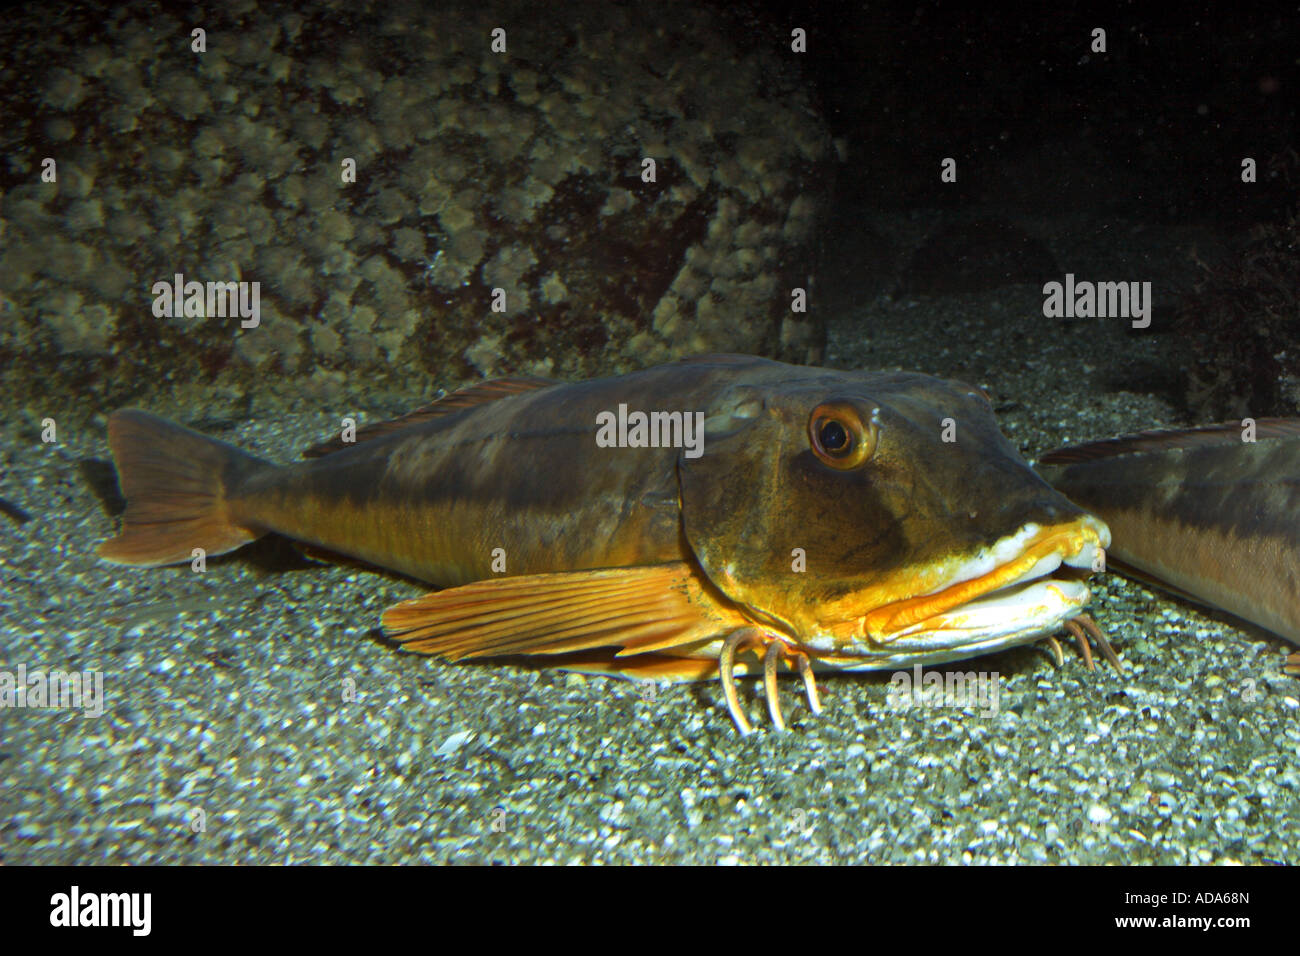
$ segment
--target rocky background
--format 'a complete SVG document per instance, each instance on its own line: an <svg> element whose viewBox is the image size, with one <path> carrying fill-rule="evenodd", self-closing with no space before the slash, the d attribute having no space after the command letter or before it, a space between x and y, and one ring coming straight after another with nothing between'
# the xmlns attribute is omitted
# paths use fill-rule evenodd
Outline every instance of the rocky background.
<svg viewBox="0 0 1300 956"><path fill-rule="evenodd" d="M41 418L61 396L93 406L179 402L192 413L253 413L263 400L353 401L390 387L422 401L434 387L513 372L572 377L628 370L699 352L733 350L814 363L821 357L824 328L791 306L791 289L812 283L811 234L830 181L830 142L785 29L739 30L725 12L689 4L572 4L561 18L527 2L358 5L322 0L286 11L239 0L202 13L143 3L121 5L107 22L87 8L13 19L0 26L0 45L12 59L0 85L4 119L0 129L0 363L9 395L42 397ZM228 317L154 317L152 285L176 274L201 281L261 281L261 325L247 330ZM340 181L344 158L356 159L357 182ZM57 183L40 179L45 157L57 162ZM192 51L192 29L205 29L206 53ZM505 290L506 311L492 312L492 289ZM506 52L492 52L493 29L504 28ZM655 160L654 181L642 178L645 158Z"/></svg>

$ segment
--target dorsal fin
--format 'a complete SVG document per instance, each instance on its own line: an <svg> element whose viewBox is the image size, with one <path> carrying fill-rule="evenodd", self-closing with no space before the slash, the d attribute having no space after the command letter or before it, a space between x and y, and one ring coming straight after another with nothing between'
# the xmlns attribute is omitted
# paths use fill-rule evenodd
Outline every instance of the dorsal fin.
<svg viewBox="0 0 1300 956"><path fill-rule="evenodd" d="M339 437L309 447L301 454L306 458L320 457L446 415L522 392L548 387L559 383L555 380L532 376L512 376L485 381L464 387L396 418L363 426L357 430L354 442L345 442Z"/></svg>
<svg viewBox="0 0 1300 956"><path fill-rule="evenodd" d="M1068 446L1054 450L1040 457L1039 464L1068 464L1139 453L1222 446L1241 443L1242 427L1240 421L1183 429L1156 430L1075 446ZM1276 438L1300 438L1300 419L1274 418L1261 418L1256 421L1256 438L1260 440Z"/></svg>

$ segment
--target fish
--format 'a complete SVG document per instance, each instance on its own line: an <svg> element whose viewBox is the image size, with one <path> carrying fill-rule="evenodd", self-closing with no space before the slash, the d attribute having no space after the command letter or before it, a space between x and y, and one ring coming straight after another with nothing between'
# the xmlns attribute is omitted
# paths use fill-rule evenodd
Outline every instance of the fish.
<svg viewBox="0 0 1300 956"><path fill-rule="evenodd" d="M1039 640L1065 630L1074 635L1091 668L1090 639L1118 664L1103 634L1084 612L1090 596L1086 581L1110 542L1106 525L1042 481L1001 433L987 397L976 388L916 373L848 371L791 365L753 356L717 354L577 383L518 376L471 385L402 416L311 447L306 459L281 466L138 409L112 413L107 432L126 503L119 534L98 546L99 557L125 565L160 566L233 551L267 533L407 576L437 589L387 608L380 619L384 634L401 649L448 658L521 658L573 670L658 681L720 680L729 712L742 735L754 728L737 694L737 677L761 676L773 726L786 727L777 694L777 674L798 673L813 714L822 711L814 673L881 670L957 660Z"/></svg>
<svg viewBox="0 0 1300 956"><path fill-rule="evenodd" d="M1040 472L1071 500L1104 518L1115 539L1109 554L1119 570L1195 602L1218 609L1300 644L1300 419L1273 418L1148 432L1054 450L1040 458ZM1286 658L1286 672L1300 675L1300 651Z"/></svg>

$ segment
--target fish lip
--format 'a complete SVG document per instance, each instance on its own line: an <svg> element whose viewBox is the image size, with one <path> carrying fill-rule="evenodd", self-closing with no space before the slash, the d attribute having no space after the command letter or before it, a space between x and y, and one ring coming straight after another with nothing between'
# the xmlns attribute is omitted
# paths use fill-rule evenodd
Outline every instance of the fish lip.
<svg viewBox="0 0 1300 956"><path fill-rule="evenodd" d="M881 644L865 639L844 643L812 657L813 668L828 671L868 671L893 670L920 665L934 665L961 660L1025 644L1057 629L1062 622L1076 616L1089 599L1091 593L1082 581L1048 579L1024 585L1020 596L1028 603L1037 603L1036 612L1008 613L1007 608L976 602L916 625L907 632L893 636L890 643ZM978 619L982 609L987 619Z"/></svg>
<svg viewBox="0 0 1300 956"><path fill-rule="evenodd" d="M1055 578L1049 576L998 589L890 635L883 644L888 652L924 656L951 651L967 657L984 651L978 649L986 646L990 650L1021 643L1054 629L1081 611L1090 598L1090 590L1083 581Z"/></svg>
<svg viewBox="0 0 1300 956"><path fill-rule="evenodd" d="M971 566L979 567L987 557L972 559L945 584L927 593L874 608L855 622L857 634L878 646L890 646L918 632L954 631L953 623L964 613L980 612L1001 606L988 598L999 593L1012 600L1002 605L1014 612L1017 598L1026 587L1049 582L1061 583L1063 579L1053 577L1063 565L1071 568L1094 569L1099 555L1110 542L1109 528L1099 519L1087 513L1071 522L1043 527L1030 525L997 542L987 553L994 555L1005 553L1007 543L1029 538L1015 556L982 573L970 574ZM1082 594L1061 603L1062 610L1086 605L1088 594L1085 586ZM1059 615L1043 614L1040 631L1060 623Z"/></svg>
<svg viewBox="0 0 1300 956"><path fill-rule="evenodd" d="M822 670L883 670L922 664L930 665L965 659L1023 644L1058 629L1063 622L1077 616L1090 600L1090 590L1082 580L1045 577L998 590L921 621L879 640L867 637L845 639L833 638L813 656L813 664Z"/></svg>
<svg viewBox="0 0 1300 956"><path fill-rule="evenodd" d="M1093 568L1097 550L1110 547L1110 534L1108 526L1095 515L1084 513L1080 517L1065 523L1045 526L1032 522L1025 525L1012 534L1004 536L977 556L969 560L949 579L925 592L923 596L936 594L956 585L980 578L997 571L1004 565L1020 559L1027 551L1040 547L1044 538L1063 533L1076 536L1078 550L1066 548L1061 551L1062 563L1081 568ZM989 561L993 562L987 570L980 570Z"/></svg>

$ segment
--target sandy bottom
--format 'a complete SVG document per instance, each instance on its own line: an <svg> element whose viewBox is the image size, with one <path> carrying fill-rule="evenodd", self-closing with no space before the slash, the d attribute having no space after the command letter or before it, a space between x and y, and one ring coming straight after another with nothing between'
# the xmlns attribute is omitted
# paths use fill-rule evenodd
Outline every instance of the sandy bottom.
<svg viewBox="0 0 1300 956"><path fill-rule="evenodd" d="M1089 672L1072 656L1060 670L1042 648L1019 649L951 667L1000 675L997 715L973 706L903 710L889 705L887 675L824 679L825 715L812 718L789 680L782 687L791 732L736 736L716 685L657 687L500 665L452 665L393 651L375 639L382 608L420 591L409 582L364 570L297 562L280 546L257 545L195 574L189 568L137 571L98 563L91 549L113 530L82 459L108 459L102 423L63 429L54 447L8 431L0 447L0 494L33 516L24 525L0 515L0 659L4 666L103 671L106 711L97 718L66 710L0 710L0 859L3 863L296 862L1012 862L1139 863L1300 862L1300 682L1280 673L1285 643L1106 575L1095 587L1095 616L1119 648L1126 670ZM839 289L827 365L912 369L966 379L989 389L1006 433L1029 457L1056 445L1177 422L1170 404L1144 391L1115 388L1117 370L1135 376L1168 360L1159 336L1126 333L1119 320L1043 320L1040 290L1021 286L956 297L888 297L866 286ZM269 413L216 434L279 460L329 433L337 410ZM1135 234L1077 249L1053 242L1061 263L1107 266L1125 245L1181 269L1179 238ZM1123 256L1105 277L1161 278L1158 267ZM1082 234L1067 222L1052 226L1062 236Z"/></svg>

